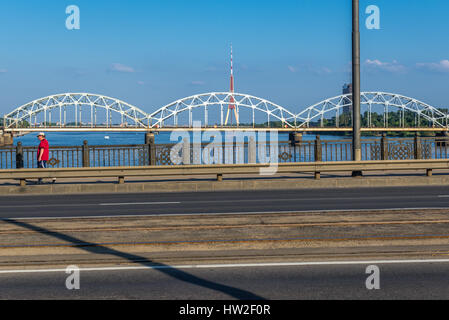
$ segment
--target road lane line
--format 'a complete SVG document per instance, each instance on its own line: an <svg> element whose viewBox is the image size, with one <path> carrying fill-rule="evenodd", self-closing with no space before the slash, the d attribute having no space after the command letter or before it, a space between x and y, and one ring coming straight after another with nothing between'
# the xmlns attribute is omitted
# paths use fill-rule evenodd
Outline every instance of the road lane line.
<svg viewBox="0 0 449 320"><path fill-rule="evenodd" d="M126 206L137 205L151 205L156 204L160 205L165 204L179 204L182 202L131 202L127 203L97 203L75 204L56 204L34 205L12 205L0 206L0 208L46 208L69 207L79 207L100 206L123 206L128 205Z"/></svg>
<svg viewBox="0 0 449 320"><path fill-rule="evenodd" d="M181 204L181 202L135 202L131 203L101 203L98 205L103 206L125 206L142 205L160 205L177 204Z"/></svg>
<svg viewBox="0 0 449 320"><path fill-rule="evenodd" d="M418 264L441 263L449 263L449 259L418 259L414 260L382 260L360 261L329 261L307 262L296 262L274 263L259 263L225 264L214 264L172 265L154 265L130 267L109 267L87 268L80 268L80 271L84 272L105 271L131 271L146 270L169 269L210 269L233 268L247 268L268 267L272 267L317 266L328 266L351 265L382 265L405 264ZM24 269L20 270L0 270L0 274L13 274L36 273L53 273L66 272L66 269Z"/></svg>

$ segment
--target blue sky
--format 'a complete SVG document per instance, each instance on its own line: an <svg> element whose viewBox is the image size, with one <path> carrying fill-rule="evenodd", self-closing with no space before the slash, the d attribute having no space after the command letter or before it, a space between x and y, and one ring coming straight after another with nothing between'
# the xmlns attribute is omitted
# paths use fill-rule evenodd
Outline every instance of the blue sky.
<svg viewBox="0 0 449 320"><path fill-rule="evenodd" d="M0 113L4 114L29 101L52 94L68 92L93 92L119 98L150 112L174 100L193 94L214 91L227 91L229 87L229 45L234 44L236 91L256 95L297 111L331 96L340 94L342 85L350 80L351 40L351 0L281 0L277 1L251 0L171 0L149 1L79 0L65 1L43 0L39 1L3 0L0 4L0 38L2 45L0 52ZM449 56L449 2L445 0L361 0L362 54L362 90L395 92L413 97L436 106L448 106ZM381 11L381 30L367 30L364 26L367 5L377 5ZM81 29L69 31L65 28L66 15L65 10L68 5L77 5L81 12Z"/></svg>

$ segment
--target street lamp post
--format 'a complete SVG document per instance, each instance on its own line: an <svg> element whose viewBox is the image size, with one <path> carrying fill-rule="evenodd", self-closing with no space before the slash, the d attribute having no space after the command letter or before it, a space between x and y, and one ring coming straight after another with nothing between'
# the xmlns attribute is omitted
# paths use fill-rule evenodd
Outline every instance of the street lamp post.
<svg viewBox="0 0 449 320"><path fill-rule="evenodd" d="M352 94L353 108L353 161L361 161L361 133L360 126L361 128L360 99L360 47L359 4L359 0L352 0L352 13L353 21L352 44L352 86L353 90ZM361 176L362 172L358 171L354 171L352 176Z"/></svg>

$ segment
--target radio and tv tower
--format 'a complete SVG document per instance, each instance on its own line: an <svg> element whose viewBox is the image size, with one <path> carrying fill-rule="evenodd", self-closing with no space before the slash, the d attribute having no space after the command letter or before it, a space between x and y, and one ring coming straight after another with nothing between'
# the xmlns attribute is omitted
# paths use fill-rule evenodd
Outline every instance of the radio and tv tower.
<svg viewBox="0 0 449 320"><path fill-rule="evenodd" d="M229 118L231 118L231 120L230 124L232 125L232 113L234 113L236 121L237 127L239 124L239 120L237 106L236 108L234 96L230 96L230 105L228 106L227 117L226 115L225 127L228 123ZM234 91L234 84L233 65L233 53L232 44L231 46L231 74L230 87L230 91L233 95Z"/></svg>

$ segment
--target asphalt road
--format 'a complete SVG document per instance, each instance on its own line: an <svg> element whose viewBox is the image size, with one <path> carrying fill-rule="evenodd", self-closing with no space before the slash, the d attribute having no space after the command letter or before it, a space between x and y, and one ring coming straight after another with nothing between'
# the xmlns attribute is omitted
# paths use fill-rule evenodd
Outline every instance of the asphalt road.
<svg viewBox="0 0 449 320"><path fill-rule="evenodd" d="M66 289L65 282L68 275L63 270L27 272L19 270L8 272L0 269L0 299L210 299L411 299L449 299L449 259L442 262L432 262L419 263L411 261L394 264L373 261L356 264L331 264L324 262L312 265L279 264L191 267L179 267L168 268L161 263L157 269L146 267L138 263L133 264L139 270L122 268L81 270L81 289L72 291ZM391 209L449 208L449 187L414 187L410 188L385 188L235 192L147 194L70 195L64 196L56 195L0 197L0 219L145 215L202 214L224 214L279 212ZM367 278L366 267L372 263L380 267L380 290L367 290L365 284ZM424 225L437 231L445 224ZM424 233L415 225L410 227L410 232ZM361 226L349 229L362 232Z"/></svg>
<svg viewBox="0 0 449 320"><path fill-rule="evenodd" d="M288 266L250 266L225 268L215 267L200 269L161 269L97 271L80 271L80 289L71 291L66 288L65 283L68 276L65 272L24 273L0 274L0 299L137 299L176 300L205 299L209 300L234 299L389 299L449 299L449 262L443 263L423 263L377 264L380 271L380 290L368 290L365 285L368 275L366 271L368 264L346 265Z"/></svg>
<svg viewBox="0 0 449 320"><path fill-rule="evenodd" d="M130 194L60 195L16 196L0 197L0 218L84 217L103 216L139 215L192 214L207 214L222 213L226 214L280 212L326 210L358 210L383 209L449 208L449 187L413 187L407 188L369 188L347 189L309 190L226 192L194 193Z"/></svg>

